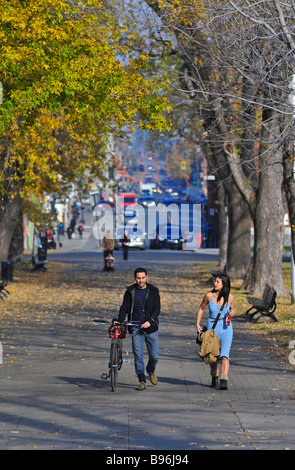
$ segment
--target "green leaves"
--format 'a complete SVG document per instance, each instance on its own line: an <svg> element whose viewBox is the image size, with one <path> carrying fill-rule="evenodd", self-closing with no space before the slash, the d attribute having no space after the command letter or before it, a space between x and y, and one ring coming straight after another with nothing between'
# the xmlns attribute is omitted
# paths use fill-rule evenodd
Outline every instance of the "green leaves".
<svg viewBox="0 0 295 470"><path fill-rule="evenodd" d="M0 107L0 146L2 144L2 162L5 168L16 166L15 183L23 189L23 193L32 191L36 194L55 189L59 181L74 181L76 172L88 167L97 155L97 148L104 148L104 137L138 121L142 127L162 129L166 124L162 114L167 108L166 100L158 92L161 85L150 77L144 78L141 72L147 65L147 59L143 54L134 58L124 55L129 49L120 40L124 30L113 13L112 4L97 1L69 2L65 0L0 0L0 44L1 62L0 79L3 85L3 103ZM0 180L3 185L7 174L1 173ZM95 165L96 170L104 166Z"/></svg>

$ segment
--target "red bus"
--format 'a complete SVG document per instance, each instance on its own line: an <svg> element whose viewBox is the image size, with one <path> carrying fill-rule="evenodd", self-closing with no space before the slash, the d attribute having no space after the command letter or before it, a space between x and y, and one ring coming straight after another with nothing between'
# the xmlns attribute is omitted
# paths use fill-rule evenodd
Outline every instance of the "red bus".
<svg viewBox="0 0 295 470"><path fill-rule="evenodd" d="M133 207L135 207L136 203L136 194L132 193L121 193L120 195L119 193L120 203L120 209L124 209L123 208L128 206Z"/></svg>

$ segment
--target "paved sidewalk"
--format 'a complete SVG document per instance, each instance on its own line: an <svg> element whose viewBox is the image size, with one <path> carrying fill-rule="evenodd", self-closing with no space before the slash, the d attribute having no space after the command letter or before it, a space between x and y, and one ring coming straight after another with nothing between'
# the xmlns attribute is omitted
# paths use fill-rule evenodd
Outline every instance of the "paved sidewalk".
<svg viewBox="0 0 295 470"><path fill-rule="evenodd" d="M93 228L95 221L92 211L85 211L85 215L84 217L85 221L84 230L81 238L76 227L74 234L70 240L66 233L62 238L61 236L62 247L57 246L56 250L49 250L49 253L57 253L64 252L62 253L71 252L78 252L82 250L97 250L99 245L99 241L94 237Z"/></svg>
<svg viewBox="0 0 295 470"><path fill-rule="evenodd" d="M105 327L94 326L91 320L100 314L96 309L83 307L79 319L58 313L54 306L46 311L41 321L7 318L2 326L2 340L4 344L4 364L0 369L0 450L99 449L114 455L114 451L159 450L179 451L212 450L272 450L295 449L295 422L294 418L295 388L295 368L274 358L261 340L247 331L247 325L239 319L235 320L228 391L211 390L210 386L209 367L197 358L198 348L195 343L194 314L178 307L179 298L187 296L194 297L197 309L200 292L192 288L180 293L176 285L170 283L163 294L171 299L171 310L164 309L161 315L160 334L160 359L157 370L158 386L147 385L147 391L136 392L137 379L134 372L130 336L124 342L125 359L131 359L131 364L124 364L119 374L119 384L116 392L111 392L109 381L101 380L101 374L107 370L110 341ZM118 292L118 305L123 291L112 279L96 269L85 265L80 268L96 279L102 296L111 288ZM129 267L120 274L127 279ZM178 275L182 275L180 267Z"/></svg>

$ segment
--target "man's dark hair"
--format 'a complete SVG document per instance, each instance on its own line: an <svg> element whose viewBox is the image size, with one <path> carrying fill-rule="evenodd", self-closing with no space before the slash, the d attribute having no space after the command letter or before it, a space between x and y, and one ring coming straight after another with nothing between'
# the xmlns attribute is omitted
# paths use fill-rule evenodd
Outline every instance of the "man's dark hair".
<svg viewBox="0 0 295 470"><path fill-rule="evenodd" d="M138 267L140 268L136 268L134 272L134 278L136 278L137 273L139 273L144 272L146 276L147 274L147 272L145 268L144 268Z"/></svg>

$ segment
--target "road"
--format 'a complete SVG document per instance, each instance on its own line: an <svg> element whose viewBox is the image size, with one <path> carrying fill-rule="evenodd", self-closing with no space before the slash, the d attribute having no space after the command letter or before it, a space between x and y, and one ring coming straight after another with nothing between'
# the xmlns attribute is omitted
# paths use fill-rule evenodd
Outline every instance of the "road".
<svg viewBox="0 0 295 470"><path fill-rule="evenodd" d="M193 263L204 262L218 262L218 255L215 250L205 250L202 252L193 252L171 251L166 249L160 250L152 250L148 249L144 251L134 250L129 250L129 254L127 262L123 260L123 254L121 250L114 252L115 262L115 268L119 269L127 264L132 268L135 265L142 265L148 267L160 264L173 267L175 265L189 265ZM80 263L103 264L103 256L102 252L86 251L78 252L80 251L66 252L50 251L48 254L48 258L49 264L51 261L71 263Z"/></svg>
<svg viewBox="0 0 295 470"><path fill-rule="evenodd" d="M92 215L92 213L88 213L86 217L86 222L84 234L81 240L76 233L74 238L69 240L64 236L63 247L48 251L48 261L56 261L70 263L88 263L103 264L101 248L98 250L99 242L95 237L95 230L92 230L96 219ZM132 249L129 250L128 265L132 268L142 264L148 268L159 264L168 265L188 265L192 263L203 262L218 262L218 249L197 249L185 251L169 250L170 249L152 250L148 249L149 245L149 241L147 239L147 249L143 251ZM114 252L115 260L115 268L119 269L126 265L126 261L123 260L123 255L121 250Z"/></svg>

